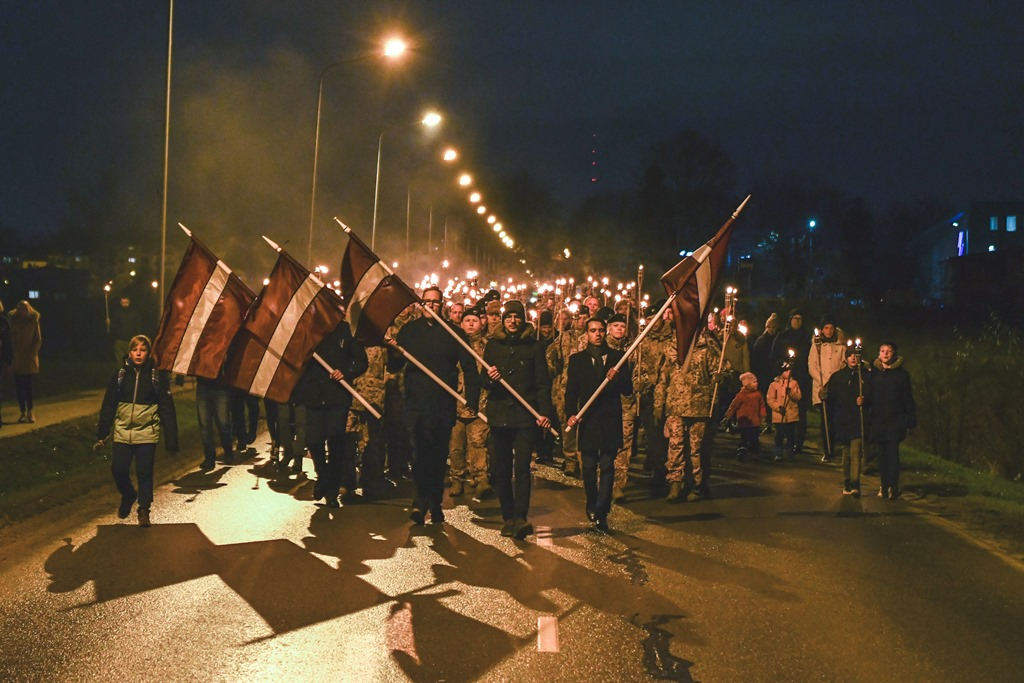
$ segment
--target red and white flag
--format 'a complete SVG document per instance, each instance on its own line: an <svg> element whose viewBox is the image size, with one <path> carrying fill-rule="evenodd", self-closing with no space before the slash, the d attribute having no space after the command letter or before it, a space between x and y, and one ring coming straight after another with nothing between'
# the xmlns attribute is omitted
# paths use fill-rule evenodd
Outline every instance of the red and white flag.
<svg viewBox="0 0 1024 683"><path fill-rule="evenodd" d="M341 263L341 292L347 307L346 316L355 338L367 346L381 345L387 330L398 314L409 305L420 299L398 276L391 272L354 232L346 228L350 239Z"/></svg>
<svg viewBox="0 0 1024 683"><path fill-rule="evenodd" d="M190 240L177 274L169 290L158 332L153 343L153 354L156 368L180 374L212 379L217 378L234 336L242 325L255 296L236 275L203 244L189 233Z"/></svg>
<svg viewBox="0 0 1024 683"><path fill-rule="evenodd" d="M259 295L233 345L225 371L225 382L250 394L280 402L287 402L306 364L317 346L344 318L344 307L339 296L285 252L279 250L279 257L267 284Z"/></svg>
<svg viewBox="0 0 1024 683"><path fill-rule="evenodd" d="M749 200L749 195L740 205L712 239L677 264L662 276L661 281L670 297L675 294L672 304L677 345L677 362L684 364L689 363L689 358L698 335L705 325L715 291L725 264L734 222Z"/></svg>

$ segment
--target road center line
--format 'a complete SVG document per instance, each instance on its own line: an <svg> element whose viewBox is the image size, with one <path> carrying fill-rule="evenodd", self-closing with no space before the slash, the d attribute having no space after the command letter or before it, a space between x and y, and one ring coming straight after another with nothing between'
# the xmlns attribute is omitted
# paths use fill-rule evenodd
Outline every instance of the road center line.
<svg viewBox="0 0 1024 683"><path fill-rule="evenodd" d="M538 652L559 652L558 616L547 615L538 617L538 625L537 629L538 637Z"/></svg>

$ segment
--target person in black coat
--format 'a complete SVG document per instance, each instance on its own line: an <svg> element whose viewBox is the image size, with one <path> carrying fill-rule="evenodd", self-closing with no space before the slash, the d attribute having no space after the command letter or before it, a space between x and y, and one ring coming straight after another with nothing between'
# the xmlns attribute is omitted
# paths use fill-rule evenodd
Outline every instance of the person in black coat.
<svg viewBox="0 0 1024 683"><path fill-rule="evenodd" d="M860 497L860 478L863 468L865 440L862 430L866 431L868 422L866 408L871 398L871 379L868 368L861 363L859 349L850 346L846 349L844 367L832 374L824 386L822 399L829 401L833 444L843 453L844 483L843 494Z"/></svg>
<svg viewBox="0 0 1024 683"><path fill-rule="evenodd" d="M899 477L900 473L899 444L916 426L916 405L913 395L910 375L903 366L904 358L898 355L896 345L891 342L883 342L871 373L871 403L870 440L877 450L881 483L878 496L894 501L899 498Z"/></svg>
<svg viewBox="0 0 1024 683"><path fill-rule="evenodd" d="M0 392L2 392L3 386L7 378L10 373L13 360L13 356L10 331L10 325L4 313L3 301L0 301ZM0 427L2 427L2 418L0 418ZM0 393L0 398L2 398L2 393Z"/></svg>
<svg viewBox="0 0 1024 683"><path fill-rule="evenodd" d="M416 491L409 517L416 524L424 524L426 510L430 512L432 524L441 524L444 520L442 508L445 472L451 432L456 420L456 400L417 367L410 363L405 372L403 420L412 440L413 458L413 478ZM398 333L396 342L452 389L457 390L459 366L463 370L467 408L475 412L479 409L480 377L474 358L450 333L466 337L461 329L446 330L433 316L425 315L405 324ZM436 286L423 291L422 303L440 317L443 304L443 294ZM396 372L406 365L405 358L396 351L389 350L388 371Z"/></svg>
<svg viewBox="0 0 1024 683"><path fill-rule="evenodd" d="M306 427L306 445L313 460L317 477L314 487L314 500L325 499L327 507L339 508L339 495L343 487L350 491L355 489L355 463L350 459L346 462L345 429L353 395L339 383L342 378L350 383L367 370L368 362L365 350L359 342L353 338L349 324L343 321L317 345L315 352L333 369L330 373L314 359L310 360L292 393L291 402L297 405L297 419L302 420Z"/></svg>
<svg viewBox="0 0 1024 683"><path fill-rule="evenodd" d="M491 483L498 496L504 521L501 532L503 536L523 539L534 531L527 519L531 492L531 476L530 469L533 445L536 435L536 427L549 428L551 424L546 416L550 411L551 382L546 361L545 346L537 341L534 327L526 322L524 306L519 300L506 301L501 317L501 325L496 334L485 346L483 359L490 368L484 380L488 393L486 412L490 429L491 467ZM502 379L543 416L538 420L500 383Z"/></svg>
<svg viewBox="0 0 1024 683"><path fill-rule="evenodd" d="M632 373L627 362L617 373L614 367L623 356L623 352L609 348L605 342L606 323L598 318L591 318L586 325L587 348L569 357L565 397L565 410L568 427L579 430L578 442L582 457L582 470L586 500L586 513L597 529L604 532L608 531L607 516L610 511L614 476L614 460L623 443L621 396L633 394ZM597 397L581 419L576 415L607 376L609 383Z"/></svg>

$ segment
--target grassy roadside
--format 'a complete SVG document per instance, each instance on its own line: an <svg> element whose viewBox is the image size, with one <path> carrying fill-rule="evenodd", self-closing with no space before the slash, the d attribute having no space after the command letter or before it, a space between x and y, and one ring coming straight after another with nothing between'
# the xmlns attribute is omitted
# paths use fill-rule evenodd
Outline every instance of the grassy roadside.
<svg viewBox="0 0 1024 683"><path fill-rule="evenodd" d="M97 452L91 450L95 439L96 415L64 422L3 440L0 458L0 527L22 520L94 491L107 491L114 501L116 494L110 471L111 449L109 445ZM161 442L157 449L155 479L157 485L172 479L182 472L195 467L201 460L201 444L197 424L194 398L184 392L175 397L179 433L180 449L176 455L168 453Z"/></svg>

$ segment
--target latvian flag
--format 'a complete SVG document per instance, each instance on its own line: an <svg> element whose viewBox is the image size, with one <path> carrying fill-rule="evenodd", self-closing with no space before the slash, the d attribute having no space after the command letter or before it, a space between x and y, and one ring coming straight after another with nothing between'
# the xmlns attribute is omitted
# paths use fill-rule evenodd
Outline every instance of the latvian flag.
<svg viewBox="0 0 1024 683"><path fill-rule="evenodd" d="M352 230L348 230L349 240L341 265L341 292L347 307L346 316L355 338L367 346L381 345L387 330L397 315L409 305L419 300L415 293L396 275L392 273Z"/></svg>
<svg viewBox="0 0 1024 683"><path fill-rule="evenodd" d="M190 235L190 240L179 269L168 294L153 350L154 360L158 369L180 374L212 379L218 377L232 340L242 324L255 296L233 272L202 243Z"/></svg>
<svg viewBox="0 0 1024 683"><path fill-rule="evenodd" d="M337 295L284 251L280 251L278 259L267 284L259 295L235 341L225 371L225 382L250 394L283 403L288 401L306 363L311 357L315 348L344 318L343 304Z"/></svg>
<svg viewBox="0 0 1024 683"><path fill-rule="evenodd" d="M677 345L677 362L686 365L698 335L706 323L712 300L725 264L734 222L749 200L748 196L711 240L681 261L663 275L661 281L670 297L676 295L672 303Z"/></svg>

